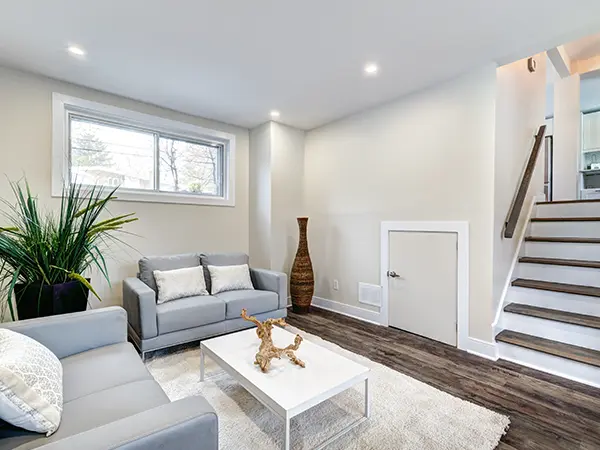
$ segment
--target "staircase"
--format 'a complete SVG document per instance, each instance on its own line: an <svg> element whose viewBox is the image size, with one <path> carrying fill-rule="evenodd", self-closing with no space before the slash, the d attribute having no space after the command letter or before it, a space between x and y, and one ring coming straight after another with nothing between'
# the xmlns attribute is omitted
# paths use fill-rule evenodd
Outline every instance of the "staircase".
<svg viewBox="0 0 600 450"><path fill-rule="evenodd" d="M496 338L500 358L505 359L581 382L600 387L600 200L582 201L538 202L528 228L528 234L521 248L521 254L513 274L514 278L508 290L496 329Z"/></svg>

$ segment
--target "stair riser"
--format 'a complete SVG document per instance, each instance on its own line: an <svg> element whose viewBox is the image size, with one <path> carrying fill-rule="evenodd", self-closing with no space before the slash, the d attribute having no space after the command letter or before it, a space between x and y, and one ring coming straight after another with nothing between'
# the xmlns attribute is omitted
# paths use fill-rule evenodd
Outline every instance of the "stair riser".
<svg viewBox="0 0 600 450"><path fill-rule="evenodd" d="M549 237L561 237L600 238L600 221L595 221L593 222L532 222L530 225L530 236Z"/></svg>
<svg viewBox="0 0 600 450"><path fill-rule="evenodd" d="M511 313L505 313L503 320L503 328L531 335L556 341L596 350L600 350L600 330L596 329L528 316Z"/></svg>
<svg viewBox="0 0 600 450"><path fill-rule="evenodd" d="M569 259L590 260L600 260L600 244L581 244L559 243L533 242L525 242L523 255L526 256Z"/></svg>
<svg viewBox="0 0 600 450"><path fill-rule="evenodd" d="M519 263L516 269L516 276L519 278L579 285L600 287L600 269L593 269L577 267L545 265L539 264Z"/></svg>
<svg viewBox="0 0 600 450"><path fill-rule="evenodd" d="M569 379L596 387L600 387L600 368L562 358L510 344L497 342L500 358L504 359L529 367Z"/></svg>
<svg viewBox="0 0 600 450"><path fill-rule="evenodd" d="M600 317L600 298L576 295L516 287L511 286L507 293L506 304L513 303L524 304L575 313L596 316ZM508 313L503 313L501 318Z"/></svg>
<svg viewBox="0 0 600 450"><path fill-rule="evenodd" d="M534 217L600 217L600 202L583 204L581 203L546 205L537 205Z"/></svg>

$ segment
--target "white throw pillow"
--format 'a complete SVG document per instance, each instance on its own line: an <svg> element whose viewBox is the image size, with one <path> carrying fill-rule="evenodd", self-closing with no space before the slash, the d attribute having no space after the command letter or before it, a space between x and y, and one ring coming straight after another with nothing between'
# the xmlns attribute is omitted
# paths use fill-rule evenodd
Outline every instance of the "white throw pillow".
<svg viewBox="0 0 600 450"><path fill-rule="evenodd" d="M48 349L38 342L22 334L6 329L0 329L0 418L8 423L27 430L50 435L58 429L62 415L63 403L62 365L56 356Z"/></svg>
<svg viewBox="0 0 600 450"><path fill-rule="evenodd" d="M158 294L157 303L160 304L169 301L185 297L200 295L208 295L202 265L193 267L164 271L155 270L153 273L158 290Z"/></svg>
<svg viewBox="0 0 600 450"><path fill-rule="evenodd" d="M211 293L215 294L220 292L236 290L254 290L250 276L249 267L246 263L242 265L224 266L207 266L210 274L211 282Z"/></svg>

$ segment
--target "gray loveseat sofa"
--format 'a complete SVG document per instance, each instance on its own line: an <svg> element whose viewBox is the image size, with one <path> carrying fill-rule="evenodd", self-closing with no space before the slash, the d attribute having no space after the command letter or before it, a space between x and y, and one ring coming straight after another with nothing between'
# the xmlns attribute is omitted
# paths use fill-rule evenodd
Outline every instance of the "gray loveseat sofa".
<svg viewBox="0 0 600 450"><path fill-rule="evenodd" d="M285 317L287 313L287 276L283 273L251 268L250 273L255 290L243 290L223 292L214 295L189 297L156 304L157 289L153 274L153 270L172 270L188 267L214 265L218 266L248 264L248 255L241 253L191 253L168 256L145 257L140 260L138 278L127 278L123 283L123 305L128 313L130 338L140 350L143 359L146 352L243 329L254 326L240 317L243 308L260 320ZM211 292L210 278L208 270L204 270L208 291Z"/></svg>
<svg viewBox="0 0 600 450"><path fill-rule="evenodd" d="M216 413L203 397L195 396L172 402L146 369L133 346L127 342L127 314L121 307L109 307L77 313L1 324L1 326L26 335L45 345L60 359L63 369L63 410L61 423L57 431L50 437L17 428L0 421L0 450L27 450L42 447L48 450L101 450L110 449L133 450L171 449L192 450L218 450L218 423Z"/></svg>

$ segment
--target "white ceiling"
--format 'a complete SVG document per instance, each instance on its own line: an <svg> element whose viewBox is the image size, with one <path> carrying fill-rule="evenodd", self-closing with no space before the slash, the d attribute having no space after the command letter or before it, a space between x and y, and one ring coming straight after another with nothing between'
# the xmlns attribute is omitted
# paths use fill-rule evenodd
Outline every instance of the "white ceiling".
<svg viewBox="0 0 600 450"><path fill-rule="evenodd" d="M271 108L281 110L280 121L304 129L312 128L448 78L492 60L504 63L600 30L600 2L596 0L577 0L577 7L564 0L506 0L500 1L466 0L171 0L111 0L93 1L71 0L0 0L0 63L192 114L251 128L268 120ZM64 51L68 44L79 44L89 52L85 60L78 60ZM361 68L368 61L378 62L382 70L377 77L365 78Z"/></svg>

